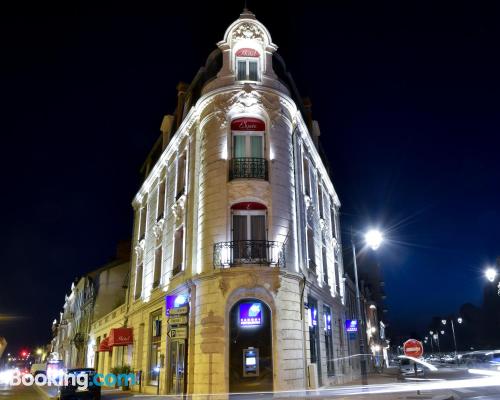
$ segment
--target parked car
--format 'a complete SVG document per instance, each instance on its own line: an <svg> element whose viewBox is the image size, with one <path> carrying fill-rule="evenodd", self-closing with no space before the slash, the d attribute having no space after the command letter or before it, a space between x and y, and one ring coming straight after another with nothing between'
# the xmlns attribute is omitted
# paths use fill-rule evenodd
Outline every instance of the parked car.
<svg viewBox="0 0 500 400"><path fill-rule="evenodd" d="M424 369L421 363L416 362L412 359L405 356L399 356L399 374L400 378L404 379L406 377L416 376L420 377L424 375Z"/></svg>
<svg viewBox="0 0 500 400"><path fill-rule="evenodd" d="M67 379L68 386L60 386L58 392L58 400L88 399L97 400L101 400L101 386L93 384L96 373L96 370L91 368L82 368L78 369L70 369L65 372L69 376L73 375L78 376L87 375L87 380L86 378L87 385L79 385L78 380L72 381L72 379Z"/></svg>

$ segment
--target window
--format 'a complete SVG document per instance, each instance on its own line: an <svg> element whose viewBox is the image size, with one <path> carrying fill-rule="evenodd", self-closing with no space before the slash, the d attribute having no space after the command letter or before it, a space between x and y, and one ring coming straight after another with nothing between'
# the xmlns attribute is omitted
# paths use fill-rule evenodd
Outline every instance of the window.
<svg viewBox="0 0 500 400"><path fill-rule="evenodd" d="M334 270L335 278L335 288L336 294L340 296L340 278L339 273L340 269L339 260L339 255L337 254L335 254Z"/></svg>
<svg viewBox="0 0 500 400"><path fill-rule="evenodd" d="M160 363L161 343L161 331L162 329L161 312L155 312L151 317L151 344L149 358L149 385L158 385Z"/></svg>
<svg viewBox="0 0 500 400"><path fill-rule="evenodd" d="M318 360L319 347L318 326L318 320L317 301L309 296L308 301L309 327L310 355L311 363L316 363Z"/></svg>
<svg viewBox="0 0 500 400"><path fill-rule="evenodd" d="M322 248L322 253L323 271L323 282L328 285L329 281L328 280L328 264L326 247L324 245Z"/></svg>
<svg viewBox="0 0 500 400"><path fill-rule="evenodd" d="M323 193L323 189L321 185L318 185L318 202L319 212L320 218L324 219L324 204Z"/></svg>
<svg viewBox="0 0 500 400"><path fill-rule="evenodd" d="M174 236L174 245L173 264L173 268L172 275L174 276L182 271L184 242L184 238L183 225L175 231Z"/></svg>
<svg viewBox="0 0 500 400"><path fill-rule="evenodd" d="M140 209L139 216L139 230L138 235L139 241L143 239L145 235L146 226L147 210L147 202L145 201L141 207Z"/></svg>
<svg viewBox="0 0 500 400"><path fill-rule="evenodd" d="M162 179L158 187L158 193L157 214L157 220L161 219L164 215L165 201L165 179Z"/></svg>
<svg viewBox="0 0 500 400"><path fill-rule="evenodd" d="M232 139L232 153L231 178L250 178L267 179L267 166L265 158L265 143L264 139L265 123L257 118L244 117L231 121Z"/></svg>
<svg viewBox="0 0 500 400"><path fill-rule="evenodd" d="M252 58L237 58L237 80L242 81L259 81L258 74L258 59Z"/></svg>
<svg viewBox="0 0 500 400"><path fill-rule="evenodd" d="M141 262L141 264L137 266L136 272L136 276L135 295L135 299L139 299L141 296L142 292L143 272L143 265Z"/></svg>
<svg viewBox="0 0 500 400"><path fill-rule="evenodd" d="M177 162L177 175L176 196L176 200L180 198L185 192L186 184L186 155L184 152L179 158Z"/></svg>
<svg viewBox="0 0 500 400"><path fill-rule="evenodd" d="M324 330L325 344L326 360L327 372L328 376L331 376L335 374L334 356L333 343L332 320L331 309L327 306L323 307Z"/></svg>
<svg viewBox="0 0 500 400"><path fill-rule="evenodd" d="M153 288L155 288L159 286L160 282L162 262L162 246L160 243L155 250L154 268L153 279Z"/></svg>
<svg viewBox="0 0 500 400"><path fill-rule="evenodd" d="M333 199L330 199L331 208L330 209L330 225L332 236L335 238L339 238L337 237L336 224L336 216L335 207L333 201Z"/></svg>
<svg viewBox="0 0 500 400"><path fill-rule="evenodd" d="M315 255L315 251L314 236L313 231L311 227L307 227L307 238L308 260L308 268L315 272L316 272Z"/></svg>
<svg viewBox="0 0 500 400"><path fill-rule="evenodd" d="M309 161L305 156L303 159L303 177L304 183L303 181L304 187L304 194L310 197L311 196L310 183L310 166Z"/></svg>
<svg viewBox="0 0 500 400"><path fill-rule="evenodd" d="M266 241L266 219L265 210L233 210L232 223L233 239L234 245L233 256L235 260L242 259L267 259L266 254L267 250Z"/></svg>

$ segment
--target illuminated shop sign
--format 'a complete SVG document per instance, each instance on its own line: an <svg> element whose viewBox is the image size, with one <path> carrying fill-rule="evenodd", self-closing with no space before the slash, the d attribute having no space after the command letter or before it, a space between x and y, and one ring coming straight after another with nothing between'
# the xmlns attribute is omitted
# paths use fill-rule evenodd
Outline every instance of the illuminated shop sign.
<svg viewBox="0 0 500 400"><path fill-rule="evenodd" d="M345 321L346 327L346 331L349 332L357 332L358 330L358 321L356 320L347 320Z"/></svg>
<svg viewBox="0 0 500 400"><path fill-rule="evenodd" d="M241 303L239 306L239 322L241 327L260 326L262 323L262 304L254 302L249 302L247 303Z"/></svg>
<svg viewBox="0 0 500 400"><path fill-rule="evenodd" d="M316 327L318 324L318 319L317 310L315 307L311 307L308 309L309 319L309 327L312 328Z"/></svg>
<svg viewBox="0 0 500 400"><path fill-rule="evenodd" d="M179 295L167 295L165 299L166 299L166 316L170 315L170 311L171 309L180 307L187 304L188 302L188 298L187 296L182 294L177 294Z"/></svg>

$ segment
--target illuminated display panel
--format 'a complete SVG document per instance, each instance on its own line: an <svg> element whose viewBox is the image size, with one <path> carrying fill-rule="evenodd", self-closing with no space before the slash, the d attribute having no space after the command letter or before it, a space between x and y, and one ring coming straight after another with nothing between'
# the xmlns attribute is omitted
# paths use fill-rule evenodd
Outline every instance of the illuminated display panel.
<svg viewBox="0 0 500 400"><path fill-rule="evenodd" d="M246 303L241 303L239 306L239 323L241 327L261 326L262 322L262 304L255 302L248 302Z"/></svg>

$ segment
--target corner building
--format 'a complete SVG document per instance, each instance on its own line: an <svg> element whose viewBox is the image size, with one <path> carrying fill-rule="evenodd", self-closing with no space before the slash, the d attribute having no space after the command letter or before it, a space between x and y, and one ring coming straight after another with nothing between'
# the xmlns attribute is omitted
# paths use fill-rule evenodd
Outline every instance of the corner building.
<svg viewBox="0 0 500 400"><path fill-rule="evenodd" d="M345 322L344 287L338 219L339 200L316 147L320 129L300 97L268 31L251 12L245 10L229 28L191 84L178 86L178 105L175 115L166 115L161 126L162 135L144 164L147 176L133 202L135 213L134 246L126 326L133 329L132 368L141 375L141 381L132 390L148 393L186 393L193 394L300 389L339 383L351 378L344 326Z"/></svg>

